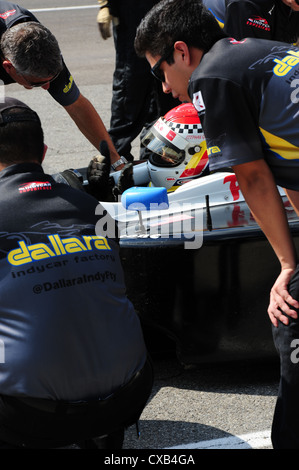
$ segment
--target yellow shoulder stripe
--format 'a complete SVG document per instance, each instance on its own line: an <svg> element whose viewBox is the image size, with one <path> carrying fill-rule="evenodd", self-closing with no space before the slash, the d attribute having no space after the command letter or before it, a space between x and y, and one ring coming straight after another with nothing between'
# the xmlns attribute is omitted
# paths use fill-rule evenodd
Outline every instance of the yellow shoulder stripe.
<svg viewBox="0 0 299 470"><path fill-rule="evenodd" d="M279 155L282 159L290 160L299 159L299 149L298 147L283 139L270 133L264 129L260 128L260 130L266 142L271 150Z"/></svg>

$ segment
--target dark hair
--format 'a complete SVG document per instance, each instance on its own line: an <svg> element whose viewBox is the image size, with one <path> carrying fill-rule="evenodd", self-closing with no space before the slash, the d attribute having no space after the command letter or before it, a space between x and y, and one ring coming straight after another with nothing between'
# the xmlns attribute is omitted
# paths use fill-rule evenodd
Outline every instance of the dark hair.
<svg viewBox="0 0 299 470"><path fill-rule="evenodd" d="M41 163L42 161L44 150L44 137L42 128L39 120L22 121L18 122L10 122L0 125L0 162L6 165L36 161ZM2 111L2 114L6 116L13 113L32 114L36 115L37 114L30 109L15 107Z"/></svg>
<svg viewBox="0 0 299 470"><path fill-rule="evenodd" d="M134 46L138 57L144 57L146 52L153 56L163 56L167 50L177 41L183 41L190 47L201 49L206 52L220 39L227 37L219 25L212 13L203 5L201 0L162 0L151 9L144 18L137 29Z"/></svg>
<svg viewBox="0 0 299 470"><path fill-rule="evenodd" d="M6 30L1 37L1 50L3 58L8 59L16 69L18 73L34 77L45 78L56 75L62 70L63 64L61 54L57 40L48 28L37 22L32 21L18 24Z"/></svg>

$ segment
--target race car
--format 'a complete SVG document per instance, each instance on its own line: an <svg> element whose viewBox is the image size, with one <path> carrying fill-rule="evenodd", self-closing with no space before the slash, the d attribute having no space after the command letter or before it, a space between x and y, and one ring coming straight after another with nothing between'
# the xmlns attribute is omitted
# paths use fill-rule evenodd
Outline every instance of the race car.
<svg viewBox="0 0 299 470"><path fill-rule="evenodd" d="M134 186L125 190L117 202L102 201L102 205L118 223L121 256L126 277L127 293L141 318L149 350L153 352L160 352L172 347L181 363L186 365L239 360L279 360L272 341L271 325L267 311L270 290L280 270L279 264L271 247L252 215L239 188L235 175L231 170L209 174L205 143L196 113L195 119L200 138L194 139L192 122L185 123L175 122L174 116L183 109L186 115L187 104L181 108L159 120L144 139L144 143L153 153L148 162L141 164L148 169L139 180L142 186ZM278 188L284 203L295 244L299 249L299 226L298 219L282 188ZM192 173L187 174L192 158L194 163Z"/></svg>
<svg viewBox="0 0 299 470"><path fill-rule="evenodd" d="M118 223L119 231L118 235L122 238L138 237L165 238L202 238L205 231L225 226L225 222L231 226L233 221L237 224L236 209L232 204L244 202L244 198L239 188L235 175L231 169L211 174L209 170L207 150L205 138L197 111L191 103L185 103L169 111L164 117L160 117L143 139L142 144L151 152L148 161L133 165L132 178L128 189L121 191L122 195L117 201L101 201L102 205ZM256 223L246 207L247 229ZM125 170L110 172L116 185L122 174ZM214 215L212 221L210 213L211 208L225 205L225 212L221 207ZM279 188L281 196L285 196L283 189ZM241 223L245 222L243 214ZM194 248L199 246L195 243Z"/></svg>
<svg viewBox="0 0 299 470"><path fill-rule="evenodd" d="M272 341L271 325L267 311L270 290L280 270L276 256L252 215L239 188L235 175L229 168L221 172L210 174L205 142L198 116L191 105L184 104L179 106L157 121L145 137L143 143L152 153L148 161L131 165L133 169L129 187L119 192L117 200L100 200L99 210L101 229L105 228L105 214L100 212L108 212L117 223L118 231L106 234L118 238L128 294L140 317L149 351L155 353L174 351L180 362L186 365L239 360L279 360ZM299 222L282 188L278 188L283 201L296 247L299 248ZM119 183L123 171L109 173L115 185Z"/></svg>

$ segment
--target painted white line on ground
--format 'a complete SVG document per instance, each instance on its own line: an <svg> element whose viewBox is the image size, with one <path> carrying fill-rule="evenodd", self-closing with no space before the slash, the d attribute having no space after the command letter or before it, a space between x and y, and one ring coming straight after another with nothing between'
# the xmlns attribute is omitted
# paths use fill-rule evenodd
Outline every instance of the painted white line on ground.
<svg viewBox="0 0 299 470"><path fill-rule="evenodd" d="M271 430L265 430L267 431L255 432L237 436L229 436L229 437L210 440L178 446L167 448L170 449L255 449L272 448L271 437Z"/></svg>
<svg viewBox="0 0 299 470"><path fill-rule="evenodd" d="M39 12L37 13L44 12L59 11L72 10L87 9L94 8L98 8L99 10L99 5L88 5L84 6L79 6L61 7L48 8L36 9L30 9L30 11L34 13Z"/></svg>

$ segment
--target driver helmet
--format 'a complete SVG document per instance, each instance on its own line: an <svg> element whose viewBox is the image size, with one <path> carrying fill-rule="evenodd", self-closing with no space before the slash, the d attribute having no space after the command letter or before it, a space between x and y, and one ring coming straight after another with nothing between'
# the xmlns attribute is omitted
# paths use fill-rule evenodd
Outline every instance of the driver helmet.
<svg viewBox="0 0 299 470"><path fill-rule="evenodd" d="M151 151L148 161L148 166L151 184L153 186L166 187L168 191L173 191L185 183L209 173L208 166L208 159L206 143L199 117L197 112L192 103L184 103L172 109L163 117L159 118L142 140L142 144Z"/></svg>

